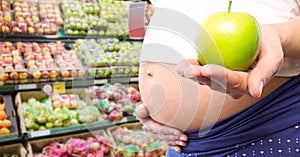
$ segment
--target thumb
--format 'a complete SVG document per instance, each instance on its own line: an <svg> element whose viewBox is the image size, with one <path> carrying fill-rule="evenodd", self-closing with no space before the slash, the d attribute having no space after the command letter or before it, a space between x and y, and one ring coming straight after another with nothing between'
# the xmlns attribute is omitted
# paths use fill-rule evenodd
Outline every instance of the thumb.
<svg viewBox="0 0 300 157"><path fill-rule="evenodd" d="M278 60L278 58L275 58L275 54L274 56L270 55L266 55L258 61L253 70L250 72L248 82L248 89L251 96L254 97L258 98L261 97L264 85L265 85L269 82L268 81L272 79L280 68L282 64L282 60Z"/></svg>

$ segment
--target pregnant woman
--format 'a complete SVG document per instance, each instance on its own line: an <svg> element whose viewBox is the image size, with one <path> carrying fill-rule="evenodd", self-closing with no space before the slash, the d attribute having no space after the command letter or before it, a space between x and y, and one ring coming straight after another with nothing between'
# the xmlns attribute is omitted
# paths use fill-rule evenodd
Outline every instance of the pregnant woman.
<svg viewBox="0 0 300 157"><path fill-rule="evenodd" d="M137 115L146 128L153 133L157 134L167 142L172 149L168 149L167 156L173 157L180 156L300 156L300 78L299 74L300 68L300 35L299 0L278 0L274 1L262 0L247 0L233 1L232 11L247 12L253 15L258 21L261 27L261 48L256 62L249 71L245 72L228 70L216 65L199 65L195 46L197 34L201 28L200 24L205 17L213 13L226 11L227 2L223 0L200 1L196 0L174 1L164 0L154 2L156 9L147 30L142 49L139 81L143 104L137 108Z"/></svg>

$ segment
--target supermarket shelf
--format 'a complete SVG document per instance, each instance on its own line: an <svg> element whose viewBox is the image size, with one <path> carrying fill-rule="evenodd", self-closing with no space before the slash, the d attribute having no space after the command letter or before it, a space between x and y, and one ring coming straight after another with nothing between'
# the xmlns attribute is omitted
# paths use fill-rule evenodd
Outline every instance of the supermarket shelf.
<svg viewBox="0 0 300 157"><path fill-rule="evenodd" d="M137 83L138 81L138 77L120 77L120 78L92 79L75 80L69 81L65 81L47 82L33 83L32 81L28 81L28 83L24 84L12 84L0 85L0 93L11 93L12 91L16 91L41 90L42 84L53 83L61 82L65 83L65 87L68 88L86 87L96 85L102 85L108 83L119 83L128 84Z"/></svg>
<svg viewBox="0 0 300 157"><path fill-rule="evenodd" d="M6 135L1 135L0 138L0 145L16 143L21 141L21 137L20 135L18 126L16 117L16 113L12 103L12 97L9 95L3 95L3 101L5 102L6 106L6 111L8 118L11 122L12 125L9 130L10 130L10 134Z"/></svg>
<svg viewBox="0 0 300 157"><path fill-rule="evenodd" d="M73 43L75 40L80 39L96 39L103 38L101 39L110 38L117 38L115 37L117 36L92 36L86 35L78 36L62 35L64 36L54 35L13 35L10 34L6 35L0 35L0 41L9 41L16 42L20 41L29 42L48 42L55 41L59 40L66 43ZM142 42L143 40L144 39L139 39L123 38L117 37L121 40L130 41L138 41Z"/></svg>
<svg viewBox="0 0 300 157"><path fill-rule="evenodd" d="M134 116L127 116L129 117L124 117L121 121L113 122L109 120L106 120L89 123L76 125L71 126L67 127L63 127L50 129L37 131L29 132L25 132L23 136L24 137L28 140L32 140L46 138L61 136L73 134L90 131L105 129L112 126L119 125L125 123L129 123L136 122L138 121L136 117Z"/></svg>

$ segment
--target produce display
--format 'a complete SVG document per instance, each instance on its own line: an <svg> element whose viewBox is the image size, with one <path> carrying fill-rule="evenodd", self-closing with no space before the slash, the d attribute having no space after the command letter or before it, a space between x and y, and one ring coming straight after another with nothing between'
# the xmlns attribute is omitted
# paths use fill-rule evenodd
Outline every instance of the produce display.
<svg viewBox="0 0 300 157"><path fill-rule="evenodd" d="M64 1L61 1L62 6L64 15L65 16L64 20L65 28L65 34L70 35L86 35L88 30L89 30L89 26L87 22L87 16L83 9L81 2L82 3L81 1L62 0Z"/></svg>
<svg viewBox="0 0 300 157"><path fill-rule="evenodd" d="M10 134L10 130L9 129L12 125L11 121L8 118L8 116L6 112L6 105L3 101L3 103L0 103L0 136L2 135L6 135Z"/></svg>
<svg viewBox="0 0 300 157"><path fill-rule="evenodd" d="M63 24L63 20L59 6L59 4L55 1L39 1L39 3L38 4L40 13L41 21L45 23L49 23L56 24L58 26L62 26Z"/></svg>
<svg viewBox="0 0 300 157"><path fill-rule="evenodd" d="M106 36L110 36L127 37L128 35L128 16L129 12L128 10L129 8L128 3L127 3L123 1L105 0L100 3L101 11L101 17L108 22L108 28L105 33Z"/></svg>
<svg viewBox="0 0 300 157"><path fill-rule="evenodd" d="M72 46L73 49L81 60L83 64L87 67L88 78L103 78L112 77L133 76L137 76L138 72L139 60L140 53L141 43L137 42L132 42L134 43L124 41L120 41L116 38L111 39L102 39L98 41L91 39L85 39L87 40L81 39L77 40Z"/></svg>
<svg viewBox="0 0 300 157"><path fill-rule="evenodd" d="M0 34L9 34L11 31L11 24L13 17L12 19L12 14L10 8L10 2L7 0L1 0L0 3L1 3L0 20L1 27Z"/></svg>
<svg viewBox="0 0 300 157"><path fill-rule="evenodd" d="M80 92L47 95L47 90L40 91L50 85L54 87L52 92L59 91L57 87L62 88L58 82L64 83L68 89L75 79L75 86L85 86L83 81L76 81L79 79L86 80L89 85L96 77L95 84L99 84L103 80L107 82L117 82L110 78L125 78L138 76L141 42L131 42L127 41L128 33L128 22L129 4L136 2L107 0L15 0L0 0L0 35L4 38L0 43L0 81L3 89L8 92L13 91L18 93L12 96L16 100L6 104L0 101L0 156L6 156L13 157L17 156L52 157L58 157L62 156L69 157L77 156L88 157L107 157L114 156L111 148L114 144L111 138L107 136L104 130L113 124L135 121L134 112L136 105L141 103L141 96L138 90L132 86L127 86L119 84L107 84L100 86L88 87L84 90L80 88ZM9 142L18 145L7 151L5 147ZM80 131L91 134L83 137L73 135ZM156 143L147 148L146 156L151 150L151 155L156 155L152 151ZM66 132L71 134L66 141L61 138ZM126 154L126 150L118 148L117 153ZM78 39L87 35L93 39ZM39 140L46 140L42 144L34 142ZM104 132L96 136L93 131ZM50 138L56 139L49 144ZM104 36L96 40L97 36Z"/></svg>
<svg viewBox="0 0 300 157"><path fill-rule="evenodd" d="M16 83L22 83L27 81L28 75L27 69L25 68L22 57L21 52L16 49L14 44L10 42L0 42L0 80L1 80L3 84Z"/></svg>
<svg viewBox="0 0 300 157"><path fill-rule="evenodd" d="M12 21L12 33L15 34L27 34L34 35L36 30L35 31L34 24L40 22L40 20L38 12L36 3L33 1L14 1L13 3L14 17L14 21Z"/></svg>
<svg viewBox="0 0 300 157"><path fill-rule="evenodd" d="M22 104L22 108L24 117L24 122L27 130L29 131L49 129L53 128L62 127L67 127L72 125L76 125L80 123L88 123L98 121L100 117L100 114L96 106L88 106L85 102L80 99L78 95L70 94L63 94L61 95L53 95L50 97L46 97L40 100L33 97L29 98L26 102Z"/></svg>
<svg viewBox="0 0 300 157"><path fill-rule="evenodd" d="M141 125L137 124L138 125L133 127L131 126L127 127L126 125L124 126L118 126L111 128L108 129L116 144L116 148L114 153L116 157L155 157L164 157L166 152L166 145L162 142L154 139L151 134L145 131L138 127L136 127Z"/></svg>
<svg viewBox="0 0 300 157"><path fill-rule="evenodd" d="M0 79L3 84L10 84L25 83L29 80L27 79L31 77L33 82L39 82L56 81L59 76L61 80L83 79L85 75L85 68L82 64L75 52L71 50L67 50L61 42L57 40L57 42L44 43L30 42L18 42L14 43L10 42L0 42Z"/></svg>
<svg viewBox="0 0 300 157"><path fill-rule="evenodd" d="M141 96L139 92L136 88L132 87L125 87L125 86L118 83L112 85L111 84L107 84L99 87L97 86L92 87L87 90L87 95L91 98L93 103L98 106L104 119L109 119L113 121L117 121L121 120L124 116L128 115L132 115L135 107L141 100Z"/></svg>
<svg viewBox="0 0 300 157"><path fill-rule="evenodd" d="M61 50L55 52L54 55L55 60L57 65L60 70L60 75L62 80L66 80L81 79L85 76L85 68L84 68L75 51L71 50L67 50L63 48L59 49Z"/></svg>
<svg viewBox="0 0 300 157"><path fill-rule="evenodd" d="M24 147L23 147L21 143L14 143L16 144L3 145L5 146L1 145L0 150L0 156L3 157L25 157L26 153L26 151Z"/></svg>
<svg viewBox="0 0 300 157"><path fill-rule="evenodd" d="M44 147L40 153L38 152L34 152L34 157L71 157L75 156L86 157L100 157L109 156L110 154L110 147L112 142L111 139L106 136L100 135L95 135L94 137L80 138L71 138L67 141L63 143L53 142L45 146Z"/></svg>
<svg viewBox="0 0 300 157"><path fill-rule="evenodd" d="M25 53L23 53L26 66L32 76L34 82L47 81L55 81L57 78L58 74L58 70L55 63L49 48L47 44L42 44L44 43L39 44L35 42L32 43L28 42L27 43L17 42L16 45L17 49ZM58 42L57 42L57 44L62 44Z"/></svg>
<svg viewBox="0 0 300 157"><path fill-rule="evenodd" d="M1 0L0 22L1 24L0 34L8 34L12 33L13 35L17 34L34 35L58 35L58 31L64 31L64 35L71 35L80 36L84 35L93 36L115 36L123 39L128 37L128 24L129 6L130 2L123 1L105 0L99 2L95 1L65 0L59 1L51 0L47 1L41 0L36 1L30 0L17 0L12 2L12 11L8 0ZM153 13L153 9L151 5L148 5L146 12L146 23L148 23Z"/></svg>

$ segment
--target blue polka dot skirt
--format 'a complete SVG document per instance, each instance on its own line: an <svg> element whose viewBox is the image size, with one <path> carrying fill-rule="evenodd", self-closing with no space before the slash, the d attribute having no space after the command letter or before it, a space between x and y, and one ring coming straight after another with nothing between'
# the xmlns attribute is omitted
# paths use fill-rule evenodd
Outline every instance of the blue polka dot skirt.
<svg viewBox="0 0 300 157"><path fill-rule="evenodd" d="M189 138L188 144L186 147L182 147L182 154L168 148L167 157L200 157L204 156L213 157L251 157L255 156L262 157L300 157L300 75L292 79L288 82L260 101L254 104L250 107L234 115L207 127L185 132Z"/></svg>

